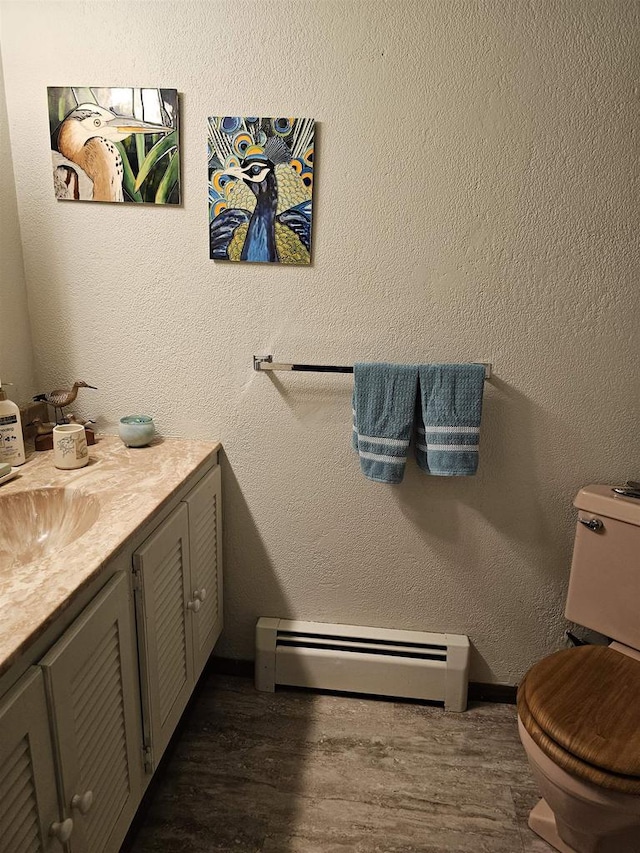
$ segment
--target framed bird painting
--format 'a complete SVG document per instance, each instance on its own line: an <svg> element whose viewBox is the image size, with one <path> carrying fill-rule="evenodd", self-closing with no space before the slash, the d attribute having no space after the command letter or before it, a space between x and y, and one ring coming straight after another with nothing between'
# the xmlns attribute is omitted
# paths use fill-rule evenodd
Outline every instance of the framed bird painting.
<svg viewBox="0 0 640 853"><path fill-rule="evenodd" d="M310 265L315 120L302 118L236 117L226 116L208 118L209 215L210 259L237 261Z"/></svg>
<svg viewBox="0 0 640 853"><path fill-rule="evenodd" d="M180 178L178 92L174 89L148 88L49 87L48 98L55 198L66 200L169 204L180 205Z"/></svg>

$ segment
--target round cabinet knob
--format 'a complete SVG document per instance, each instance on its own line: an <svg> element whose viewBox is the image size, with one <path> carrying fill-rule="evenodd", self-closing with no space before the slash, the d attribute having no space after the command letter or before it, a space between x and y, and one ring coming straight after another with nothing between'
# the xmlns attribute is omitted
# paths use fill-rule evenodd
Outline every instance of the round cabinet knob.
<svg viewBox="0 0 640 853"><path fill-rule="evenodd" d="M93 792L90 789L81 795L76 793L71 800L71 808L77 808L83 816L88 813L93 803Z"/></svg>
<svg viewBox="0 0 640 853"><path fill-rule="evenodd" d="M50 827L50 835L54 836L61 844L65 844L69 839L72 833L74 825L72 818L68 818L61 822L54 822Z"/></svg>
<svg viewBox="0 0 640 853"><path fill-rule="evenodd" d="M597 518L587 519L579 518L580 523L587 527L589 529L595 532L599 532L604 528L604 524L601 520Z"/></svg>
<svg viewBox="0 0 640 853"><path fill-rule="evenodd" d="M202 602L204 602L206 598L207 592L206 593L206 588L203 587L203 588L199 590L195 590L193 594L194 599L196 599Z"/></svg>
<svg viewBox="0 0 640 853"><path fill-rule="evenodd" d="M187 609L191 610L194 612L198 612L201 606L201 601L198 599L194 599L196 600L189 601L186 606L187 606Z"/></svg>

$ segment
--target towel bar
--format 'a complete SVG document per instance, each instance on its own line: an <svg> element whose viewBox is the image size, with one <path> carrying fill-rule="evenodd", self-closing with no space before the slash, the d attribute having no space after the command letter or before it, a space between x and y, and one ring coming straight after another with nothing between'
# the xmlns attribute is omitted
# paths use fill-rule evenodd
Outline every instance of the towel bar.
<svg viewBox="0 0 640 853"><path fill-rule="evenodd" d="M294 371L317 372L342 373L354 373L354 366L319 365L288 363L278 363L273 361L273 357L270 355L260 357L253 355L253 366L255 371ZM485 370L485 380L490 379L492 374L492 363L482 363Z"/></svg>

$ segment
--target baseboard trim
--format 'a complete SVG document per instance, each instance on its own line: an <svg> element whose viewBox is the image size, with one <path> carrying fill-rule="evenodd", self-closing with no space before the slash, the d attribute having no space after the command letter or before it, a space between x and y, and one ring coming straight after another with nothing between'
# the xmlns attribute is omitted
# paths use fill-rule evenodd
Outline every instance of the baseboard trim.
<svg viewBox="0 0 640 853"><path fill-rule="evenodd" d="M207 670L215 673L249 678L253 679L254 675L254 660L243 660L212 656L207 663Z"/></svg>
<svg viewBox="0 0 640 853"><path fill-rule="evenodd" d="M512 685L474 682L469 682L468 695L469 700L474 701L508 704L516 704L517 687ZM249 678L254 678L254 661L234 659L214 656L209 661L207 669L212 672L227 675Z"/></svg>
<svg viewBox="0 0 640 853"><path fill-rule="evenodd" d="M491 683L469 682L468 693L469 700L474 701L498 703L516 705L517 686L505 684Z"/></svg>

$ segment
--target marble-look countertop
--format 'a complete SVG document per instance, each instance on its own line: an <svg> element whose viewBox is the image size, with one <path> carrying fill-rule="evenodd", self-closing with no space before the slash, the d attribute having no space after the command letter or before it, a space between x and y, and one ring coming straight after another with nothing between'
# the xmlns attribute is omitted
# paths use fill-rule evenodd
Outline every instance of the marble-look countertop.
<svg viewBox="0 0 640 853"><path fill-rule="evenodd" d="M76 490L92 496L89 500L98 502L99 514L94 524L79 538L62 548L31 562L18 561L7 554L10 549L0 541L0 676L4 673L18 657L98 574L102 568L120 552L138 529L160 511L190 475L205 467L221 446L219 442L157 438L146 448L126 448L116 436L97 436L95 445L89 447L89 464L83 468L69 471L57 470L53 464L52 451L31 453L16 478L0 486L0 513L4 498L14 493L52 487Z"/></svg>

